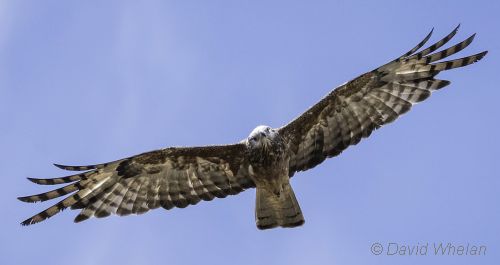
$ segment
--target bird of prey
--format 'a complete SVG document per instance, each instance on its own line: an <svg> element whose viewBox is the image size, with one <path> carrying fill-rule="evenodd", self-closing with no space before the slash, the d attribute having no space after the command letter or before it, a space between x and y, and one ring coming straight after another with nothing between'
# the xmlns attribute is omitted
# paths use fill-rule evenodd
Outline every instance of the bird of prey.
<svg viewBox="0 0 500 265"><path fill-rule="evenodd" d="M488 51L454 60L439 61L464 49L473 41L475 34L453 46L435 53L457 33L458 26L452 32L426 49L420 50L431 36L433 30L415 47L396 59L356 78L338 87L296 119L282 127L257 126L247 138L236 144L195 147L171 147L148 152L107 163L84 166L55 165L62 169L82 172L68 176L48 179L28 178L33 183L44 185L67 184L60 188L41 194L17 198L24 202L34 202L45 201L69 194L65 199L22 222L22 226L41 222L68 207L81 210L74 222L80 222L92 217L104 217L114 214L120 215L139 214L161 207L168 210L174 207L182 208L205 201L237 194L249 188L256 188L255 220L259 230L277 227L295 227L304 224L304 218L290 183L290 178L297 172L311 169L325 160L338 155L349 146L354 145L380 127L393 121L401 115L409 111L413 104L423 101L435 91L451 84L447 81L434 78L442 71L473 64L484 57Z"/></svg>

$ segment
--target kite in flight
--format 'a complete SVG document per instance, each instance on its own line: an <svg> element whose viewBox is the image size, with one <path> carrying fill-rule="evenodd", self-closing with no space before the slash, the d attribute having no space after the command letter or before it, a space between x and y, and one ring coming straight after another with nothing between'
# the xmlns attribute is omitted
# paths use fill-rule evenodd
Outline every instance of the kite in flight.
<svg viewBox="0 0 500 265"><path fill-rule="evenodd" d="M304 224L303 215L290 184L290 178L297 172L313 168L328 158L336 156L348 147L369 136L373 130L391 122L409 110L412 105L429 97L432 92L449 85L449 81L434 78L442 71L465 66L477 62L485 56L487 51L455 60L439 61L464 49L473 41L475 34L456 45L438 52L434 52L448 42L457 32L458 26L450 34L424 50L419 51L430 38L432 31L415 47L400 57L372 71L366 73L338 87L296 119L281 128L262 126L255 128L245 140L235 144L198 147L172 147L149 152L107 163L87 166L73 166L55 165L61 169L84 172L64 177L48 179L27 178L32 182L43 185L66 184L66 186L45 193L17 198L24 202L35 202L44 201L71 194L51 207L23 221L22 226L40 222L69 207L82 210L75 218L75 222L80 222L94 216L100 218L115 214L119 215L140 214L161 207L168 210L174 207L182 208L197 204L201 199L206 201L237 194L249 188L256 188L255 218L257 227L262 230L277 227L295 227Z"/></svg>

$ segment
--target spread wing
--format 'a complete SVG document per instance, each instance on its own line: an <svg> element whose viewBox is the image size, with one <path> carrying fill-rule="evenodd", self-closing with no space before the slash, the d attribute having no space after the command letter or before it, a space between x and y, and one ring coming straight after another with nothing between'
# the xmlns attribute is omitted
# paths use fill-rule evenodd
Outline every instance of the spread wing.
<svg viewBox="0 0 500 265"><path fill-rule="evenodd" d="M436 75L442 71L468 65L478 61L486 55L486 51L473 55L449 61L435 62L461 51L473 41L475 34L463 41L447 49L434 53L438 49L449 41L457 33L458 27L448 35L426 49L418 52L431 36L432 30L426 38L415 47L400 57L335 89L319 102L289 124L279 129L281 134L285 137L291 155L290 164L290 176L299 171L303 171L314 167L326 159L337 155L351 145L357 144L361 139L369 136L373 130L393 121L401 115L407 112L414 104L424 100L430 96L432 92L450 84L450 81L434 79Z"/></svg>
<svg viewBox="0 0 500 265"><path fill-rule="evenodd" d="M49 179L40 179L28 178L32 182L43 185L66 184L64 187L36 195L17 198L25 202L35 202L48 200L73 193L53 206L41 212L22 222L23 226L40 222L56 214L65 208L82 209L79 215L75 218L75 222L83 221L93 216L98 217L105 217L111 214L123 215L134 214L140 214L156 208L162 207L168 210L174 207L183 208L187 206L196 204L201 200L210 201L216 197L221 198L238 193L244 190L255 186L248 173L248 164L245 158L245 147L242 143L233 145L183 148L170 148L144 153L139 155L109 163L89 166L69 166L55 165L63 169L87 172L65 177Z"/></svg>

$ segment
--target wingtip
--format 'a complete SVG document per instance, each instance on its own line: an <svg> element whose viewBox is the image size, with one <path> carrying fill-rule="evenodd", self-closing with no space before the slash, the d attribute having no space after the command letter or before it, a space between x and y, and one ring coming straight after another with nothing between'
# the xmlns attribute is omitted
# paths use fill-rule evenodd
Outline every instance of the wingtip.
<svg viewBox="0 0 500 265"><path fill-rule="evenodd" d="M55 179L46 179L32 178L28 177L27 179L31 182L40 185L47 185L60 184L53 181Z"/></svg>
<svg viewBox="0 0 500 265"><path fill-rule="evenodd" d="M430 39L430 38L432 35L435 29L433 26L430 31L424 39L426 40Z"/></svg>
<svg viewBox="0 0 500 265"><path fill-rule="evenodd" d="M480 60L484 57L485 57L488 52L487 50L485 51L484 51L478 54L477 57L476 62Z"/></svg>
<svg viewBox="0 0 500 265"><path fill-rule="evenodd" d="M21 197L17 197L18 200L24 202L30 203L35 202L28 199L30 196L23 196Z"/></svg>
<svg viewBox="0 0 500 265"><path fill-rule="evenodd" d="M451 81L447 80L442 80L437 84L437 88L436 86L435 90L439 90L451 84Z"/></svg>
<svg viewBox="0 0 500 265"><path fill-rule="evenodd" d="M41 180L42 179L35 178L27 177L27 181L28 180L33 183L38 184L40 184Z"/></svg>
<svg viewBox="0 0 500 265"><path fill-rule="evenodd" d="M453 38L459 30L461 26L460 22L445 38L449 37L449 39Z"/></svg>
<svg viewBox="0 0 500 265"><path fill-rule="evenodd" d="M61 169L66 169L68 166L63 165L59 164L53 163L54 166Z"/></svg>
<svg viewBox="0 0 500 265"><path fill-rule="evenodd" d="M85 215L81 214L80 214L76 216L73 222L75 223L79 223L84 221L88 219L89 219L89 217Z"/></svg>
<svg viewBox="0 0 500 265"><path fill-rule="evenodd" d="M29 218L20 223L21 226L27 226L37 223L33 218Z"/></svg>
<svg viewBox="0 0 500 265"><path fill-rule="evenodd" d="M53 165L61 169L71 171L79 171L92 170L97 168L97 165L92 165L80 166L76 166L66 165L56 164L54 163Z"/></svg>
<svg viewBox="0 0 500 265"><path fill-rule="evenodd" d="M461 23L459 23L450 33L449 35L453 36L456 35L456 34L459 30L461 26Z"/></svg>

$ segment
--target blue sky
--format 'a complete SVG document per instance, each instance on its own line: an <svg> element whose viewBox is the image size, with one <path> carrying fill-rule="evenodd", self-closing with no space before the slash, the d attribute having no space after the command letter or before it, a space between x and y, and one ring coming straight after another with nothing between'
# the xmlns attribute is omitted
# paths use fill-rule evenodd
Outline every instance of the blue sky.
<svg viewBox="0 0 500 265"><path fill-rule="evenodd" d="M500 4L496 1L422 1L148 1L141 4L133 1L0 1L0 117L3 122L0 132L1 210L0 264L234 264L434 264L492 264L500 259L500 182L499 178L500 136L498 99L500 36L498 32ZM438 92L396 122L377 131L368 139L312 170L294 176L292 183L306 219L305 226L295 229L256 230L254 219L254 190L223 199L171 211L155 210L144 215L121 218L115 216L73 224L77 212L68 210L43 223L21 228L19 222L51 204L27 204L17 201L15 197L46 191L47 187L30 184L25 177L62 177L65 173L50 164L89 164L109 161L162 147L232 143L243 139L257 125L281 126L300 114L336 86L385 63L411 48L435 26L434 41L451 31L458 23L463 23L453 44L477 32L476 41L457 57L489 49L489 54L478 64L441 74L439 78L451 80L452 85ZM369 249L376 241L387 247L390 242L408 245L442 243L486 245L488 250L484 256L374 256Z"/></svg>

